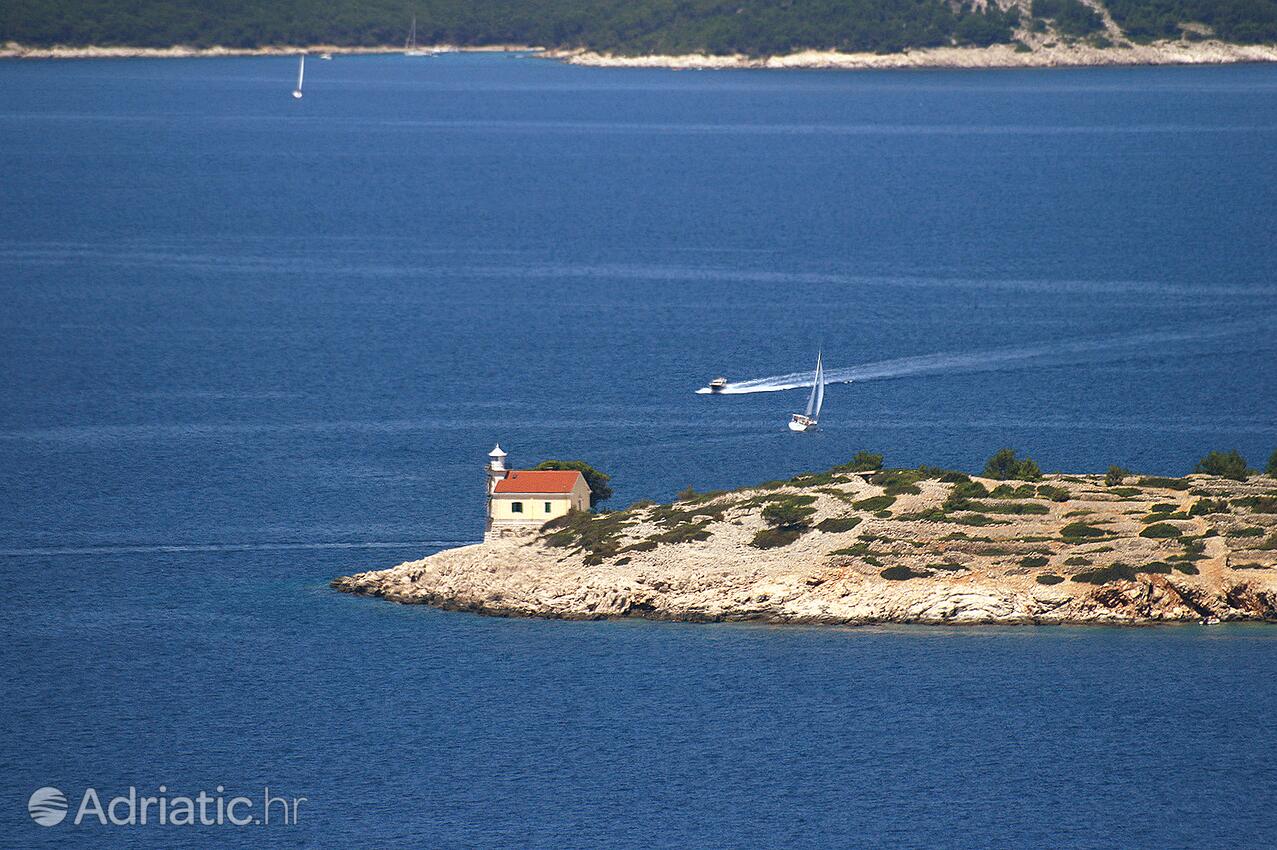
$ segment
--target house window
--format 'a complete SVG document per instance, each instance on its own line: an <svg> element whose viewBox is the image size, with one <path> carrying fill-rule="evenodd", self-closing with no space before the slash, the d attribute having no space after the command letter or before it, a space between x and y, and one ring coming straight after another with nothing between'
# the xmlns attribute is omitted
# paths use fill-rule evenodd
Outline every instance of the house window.
<svg viewBox="0 0 1277 850"><path fill-rule="evenodd" d="M511 503L511 513L523 513L523 503L519 501L515 501Z"/></svg>
<svg viewBox="0 0 1277 850"><path fill-rule="evenodd" d="M545 512L549 514L552 510L552 503L548 501L544 503L545 507Z"/></svg>

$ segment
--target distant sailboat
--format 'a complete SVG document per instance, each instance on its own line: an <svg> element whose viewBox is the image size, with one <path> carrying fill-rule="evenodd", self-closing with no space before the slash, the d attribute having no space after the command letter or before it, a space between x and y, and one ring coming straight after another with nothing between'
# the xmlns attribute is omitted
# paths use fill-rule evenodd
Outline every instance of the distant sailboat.
<svg viewBox="0 0 1277 850"><path fill-rule="evenodd" d="M297 86L293 93L294 98L299 99L303 97L303 93L302 89L304 76L305 54L303 53L300 58Z"/></svg>
<svg viewBox="0 0 1277 850"><path fill-rule="evenodd" d="M417 44L417 35L416 16L414 15L412 21L410 32L405 44L404 55L412 57L429 56L434 55L435 51L420 49Z"/></svg>
<svg viewBox="0 0 1277 850"><path fill-rule="evenodd" d="M823 369L822 356L819 352L817 361L812 389L806 408L805 414L792 414L788 427L793 431L802 432L817 425L823 401L825 386L825 379Z"/></svg>

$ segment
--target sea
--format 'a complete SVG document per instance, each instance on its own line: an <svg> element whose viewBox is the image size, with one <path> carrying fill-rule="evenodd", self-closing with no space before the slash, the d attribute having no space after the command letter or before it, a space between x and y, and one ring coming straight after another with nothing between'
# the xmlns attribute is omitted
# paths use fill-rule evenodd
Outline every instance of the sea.
<svg viewBox="0 0 1277 850"><path fill-rule="evenodd" d="M823 470L867 449L894 465L979 470L994 451L1011 446L1049 471L1187 474L1206 451L1235 449L1261 467L1277 444L1277 66L950 71L681 71L576 67L516 53L309 58L303 99L294 99L296 57L0 62L0 845L16 847L1259 847L1277 835L1277 627L822 627L503 620L337 594L328 581L481 539L486 454L499 442L515 466L579 458L612 475L613 506ZM788 432L819 350L832 378L816 432ZM210 823L139 818L142 797L175 810L202 793ZM763 392L696 394L715 375Z"/></svg>

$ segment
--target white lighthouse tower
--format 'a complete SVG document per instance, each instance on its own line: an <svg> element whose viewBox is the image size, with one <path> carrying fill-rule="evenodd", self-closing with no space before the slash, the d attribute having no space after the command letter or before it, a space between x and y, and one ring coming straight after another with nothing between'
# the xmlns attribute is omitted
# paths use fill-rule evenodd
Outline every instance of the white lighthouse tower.
<svg viewBox="0 0 1277 850"><path fill-rule="evenodd" d="M493 493L497 482L506 477L508 471L505 464L506 452L497 444L489 454L489 462L486 468L487 486L487 492L489 496Z"/></svg>
<svg viewBox="0 0 1277 850"><path fill-rule="evenodd" d="M492 497L498 482L505 478L508 472L505 463L506 453L497 443L489 454L489 461L485 468L486 485L484 541L492 539L493 535Z"/></svg>

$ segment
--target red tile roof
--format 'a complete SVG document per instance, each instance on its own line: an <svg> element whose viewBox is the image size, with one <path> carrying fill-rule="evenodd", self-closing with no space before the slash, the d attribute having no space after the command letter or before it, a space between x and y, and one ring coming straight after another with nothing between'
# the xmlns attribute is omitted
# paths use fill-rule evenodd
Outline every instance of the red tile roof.
<svg viewBox="0 0 1277 850"><path fill-rule="evenodd" d="M519 470L509 472L505 478L496 483L495 493L533 494L552 493L570 493L578 480L582 478L581 472L574 470Z"/></svg>

